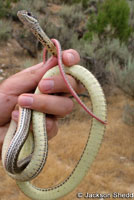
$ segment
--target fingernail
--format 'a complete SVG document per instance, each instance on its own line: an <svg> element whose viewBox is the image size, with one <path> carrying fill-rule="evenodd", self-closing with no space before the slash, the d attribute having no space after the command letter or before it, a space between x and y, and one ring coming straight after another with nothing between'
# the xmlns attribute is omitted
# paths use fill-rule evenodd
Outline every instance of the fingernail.
<svg viewBox="0 0 134 200"><path fill-rule="evenodd" d="M68 60L68 64L71 65L73 65L75 61L75 58L73 54L71 53L66 53L66 59Z"/></svg>
<svg viewBox="0 0 134 200"><path fill-rule="evenodd" d="M41 84L43 91L48 91L53 89L54 87L54 80L51 80L45 79L41 81Z"/></svg>
<svg viewBox="0 0 134 200"><path fill-rule="evenodd" d="M22 95L21 97L20 95L18 102L19 100L19 105L28 107L32 105L33 103L33 97L29 96L26 96Z"/></svg>

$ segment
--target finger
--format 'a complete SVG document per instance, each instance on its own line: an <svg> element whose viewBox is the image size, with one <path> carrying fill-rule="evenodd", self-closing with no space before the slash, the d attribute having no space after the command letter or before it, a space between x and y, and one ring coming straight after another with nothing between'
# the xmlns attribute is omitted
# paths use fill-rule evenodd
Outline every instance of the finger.
<svg viewBox="0 0 134 200"><path fill-rule="evenodd" d="M48 139L50 139L54 137L54 135L55 137L58 131L58 121L55 117L49 118L51 117L46 117L46 126L48 137ZM19 111L18 110L14 110L12 113L12 119L16 121L17 123L19 119Z"/></svg>
<svg viewBox="0 0 134 200"><path fill-rule="evenodd" d="M80 59L80 55L79 54L76 50L72 49L69 49L62 52L62 57L63 63L67 66L71 66L79 63Z"/></svg>
<svg viewBox="0 0 134 200"><path fill-rule="evenodd" d="M19 110L14 110L11 115L12 119L17 122L18 122L19 116Z"/></svg>
<svg viewBox="0 0 134 200"><path fill-rule="evenodd" d="M47 117L46 120L46 125L48 137L48 141L49 140L55 136L57 135L58 129L58 120L55 118L51 118Z"/></svg>
<svg viewBox="0 0 134 200"><path fill-rule="evenodd" d="M38 86L40 91L43 93L57 93L62 92L66 93L70 92L63 79L62 76L58 75L56 76L54 76L50 78L42 79L39 84ZM72 76L68 75L67 76L68 80L71 85L76 92L79 93L81 93L86 90L85 89L83 85L78 81L75 80Z"/></svg>
<svg viewBox="0 0 134 200"><path fill-rule="evenodd" d="M33 94L22 94L24 95L20 95L18 99L18 104L23 107L28 108L49 114L61 116L62 117L68 114L72 111L73 107L73 102L70 98L61 96L48 95L40 94L41 95Z"/></svg>

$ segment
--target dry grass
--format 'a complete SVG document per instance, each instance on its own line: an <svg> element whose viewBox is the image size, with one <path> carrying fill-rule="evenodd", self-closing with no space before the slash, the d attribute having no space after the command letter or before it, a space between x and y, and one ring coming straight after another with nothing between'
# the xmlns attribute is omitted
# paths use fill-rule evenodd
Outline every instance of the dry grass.
<svg viewBox="0 0 134 200"><path fill-rule="evenodd" d="M77 192L90 193L105 193L122 192L120 193L134 192L134 146L134 127L126 125L122 121L122 114L123 108L126 102L131 102L132 100L117 90L112 96L107 99L108 103L108 124L106 133L99 153L95 161L89 171L87 175L78 187L71 193L62 199L64 200L77 199L76 196ZM75 117L70 121L66 123L61 123L59 132L58 136L52 139L49 143L49 154L47 163L45 168L38 178L37 177L34 181L35 184L41 187L46 187L54 185L58 183L64 179L71 171L79 158L85 143L89 129L89 121L86 117L81 120L81 112L77 110L77 115L79 115L79 121ZM6 199L14 200L16 199L21 200L28 200L29 198L25 197L19 190L16 185L15 182L8 177L1 166L0 171L0 200L8 200Z"/></svg>

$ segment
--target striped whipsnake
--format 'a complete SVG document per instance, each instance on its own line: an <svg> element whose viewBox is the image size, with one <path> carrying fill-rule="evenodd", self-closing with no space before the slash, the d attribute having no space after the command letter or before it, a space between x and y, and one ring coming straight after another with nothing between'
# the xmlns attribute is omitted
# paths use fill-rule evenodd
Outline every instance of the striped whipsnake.
<svg viewBox="0 0 134 200"><path fill-rule="evenodd" d="M51 40L48 37L41 28L37 19L30 12L24 11L18 11L18 16L21 21L31 30L41 43L45 46L47 50L53 54L53 56L57 56L58 62L58 66L51 69L43 76L43 78L50 77L57 74L61 73L62 76L70 92L82 107L93 117L90 138L89 136L81 157L76 166L68 178L58 185L54 187L45 189L37 188L26 181L31 180L37 176L41 171L46 161L47 156L48 146L46 128L44 123L45 119L44 114L34 111L33 110L32 117L34 140L34 150L28 148L28 142L33 144L33 137L31 133L28 137L30 120L31 116L31 110L24 108L20 108L20 114L19 121L16 132L16 123L12 120L4 141L2 153L2 159L3 165L8 174L13 178L17 180L17 183L23 192L31 198L38 200L54 200L59 198L65 195L69 192L73 190L81 180L87 171L89 167L93 161L99 149L104 132L105 128L106 112L106 107L104 95L100 86L98 82L92 74L84 68L78 65L72 66L71 68L63 67L61 56L61 50L59 42L55 39ZM91 98L94 113L91 112L83 103L79 98L68 81L66 77L65 72L71 75L81 82L87 89ZM35 92L36 94L40 94L38 87ZM26 151L29 152L30 156L26 156ZM44 63L45 59L46 50L44 52ZM18 156L21 157L18 161ZM19 155L21 151L21 156ZM26 144L24 144L26 140Z"/></svg>

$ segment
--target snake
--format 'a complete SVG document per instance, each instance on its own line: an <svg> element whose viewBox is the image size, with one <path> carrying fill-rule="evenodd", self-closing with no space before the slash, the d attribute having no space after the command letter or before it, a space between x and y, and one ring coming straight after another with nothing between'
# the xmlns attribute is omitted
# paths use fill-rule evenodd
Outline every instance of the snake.
<svg viewBox="0 0 134 200"><path fill-rule="evenodd" d="M38 20L32 13L25 10L20 10L17 14L19 18L32 32L43 45L45 47L43 55L43 61L45 64L46 56L46 52L49 51L53 56L57 57L58 65L50 69L48 68L42 79L49 78L55 75L61 74L66 85L72 95L76 100L88 114L92 116L92 120L91 127L86 144L82 153L79 160L69 176L63 181L57 185L47 188L38 188L29 182L36 177L42 170L46 162L47 157L48 153L48 144L46 128L46 114L25 108L19 107L19 121L17 126L13 119L11 120L10 125L4 140L2 150L2 163L5 170L8 175L14 179L15 179L18 186L23 193L30 198L34 200L54 200L59 199L66 195L74 189L81 181L86 174L94 160L99 150L103 137L105 131L106 121L106 113L107 113L105 96L101 87L98 81L91 72L82 66L78 65L74 65L69 68L63 65L62 60L62 52L60 44L58 40L49 38L40 26ZM67 78L66 73L72 76L78 81L80 81L87 90L89 94L92 105L92 111L83 103L77 94L72 87ZM31 118L32 114L32 119L33 133L30 132L29 129ZM37 86L34 94L42 94Z"/></svg>

